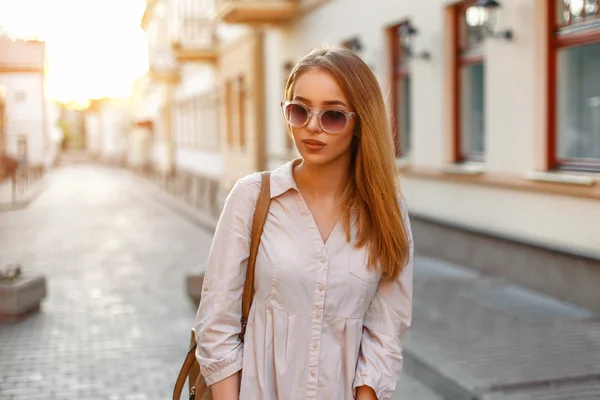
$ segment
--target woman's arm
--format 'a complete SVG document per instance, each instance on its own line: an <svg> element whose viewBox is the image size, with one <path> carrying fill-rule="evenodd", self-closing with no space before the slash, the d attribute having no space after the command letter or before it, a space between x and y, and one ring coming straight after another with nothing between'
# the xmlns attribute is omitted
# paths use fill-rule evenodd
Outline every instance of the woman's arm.
<svg viewBox="0 0 600 400"><path fill-rule="evenodd" d="M236 372L236 373L218 382L211 386L211 392L213 400L239 400L239 382L240 372Z"/></svg>
<svg viewBox="0 0 600 400"><path fill-rule="evenodd" d="M395 281L380 281L377 291L364 317L360 353L355 376L354 386L358 400L390 400L401 377L403 362L402 352L404 338L412 321L413 247L413 242L408 214L402 200L400 205L409 240L409 260L401 275Z"/></svg>
<svg viewBox="0 0 600 400"><path fill-rule="evenodd" d="M356 400L378 400L375 392L374 389L368 386L361 386L356 388Z"/></svg>
<svg viewBox="0 0 600 400"><path fill-rule="evenodd" d="M253 174L238 181L226 199L222 214L217 225L206 267L201 299L196 318L195 328L197 345L196 356L200 366L200 370L206 382L211 388L215 400L237 399L239 390L239 372L242 368L243 346L239 338L241 327L241 301L249 253L252 217L260 188L261 179L259 174Z"/></svg>

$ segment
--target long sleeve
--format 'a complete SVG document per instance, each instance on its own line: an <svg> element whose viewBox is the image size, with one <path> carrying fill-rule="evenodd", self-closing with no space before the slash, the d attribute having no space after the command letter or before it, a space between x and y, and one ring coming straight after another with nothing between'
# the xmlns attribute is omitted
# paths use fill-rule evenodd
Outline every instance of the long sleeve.
<svg viewBox="0 0 600 400"><path fill-rule="evenodd" d="M251 221L261 181L253 174L237 182L225 201L224 208L216 228L206 267L201 300L196 317L195 326L197 345L196 355L202 373L208 385L221 381L242 369L242 344L238 337L240 331L241 301L250 244Z"/></svg>
<svg viewBox="0 0 600 400"><path fill-rule="evenodd" d="M409 236L410 252L409 261L398 279L390 282L380 282L376 293L365 315L363 325L363 332L353 388L365 385L373 387L379 400L390 400L401 377L403 362L403 341L410 326L412 317L413 263L414 245L407 211L404 202L400 201L400 205L405 225Z"/></svg>

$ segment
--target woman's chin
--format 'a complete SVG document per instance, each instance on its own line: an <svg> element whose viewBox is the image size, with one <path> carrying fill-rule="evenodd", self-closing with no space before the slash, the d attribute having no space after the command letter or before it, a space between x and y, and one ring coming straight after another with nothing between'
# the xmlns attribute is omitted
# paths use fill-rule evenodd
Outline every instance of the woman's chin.
<svg viewBox="0 0 600 400"><path fill-rule="evenodd" d="M299 152L302 159L306 162L312 164L325 164L331 161L331 157L330 157L326 155L328 154L320 152L308 151L304 150L306 151L301 151Z"/></svg>

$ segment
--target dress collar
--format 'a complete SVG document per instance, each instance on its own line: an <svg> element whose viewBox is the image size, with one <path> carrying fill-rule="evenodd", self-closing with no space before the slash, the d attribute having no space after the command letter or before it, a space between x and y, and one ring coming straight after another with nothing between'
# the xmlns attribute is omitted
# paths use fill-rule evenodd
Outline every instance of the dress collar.
<svg viewBox="0 0 600 400"><path fill-rule="evenodd" d="M271 198L277 197L291 189L296 189L294 190L299 191L293 176L293 168L301 162L301 158L297 158L275 169L271 173L270 179L271 187Z"/></svg>

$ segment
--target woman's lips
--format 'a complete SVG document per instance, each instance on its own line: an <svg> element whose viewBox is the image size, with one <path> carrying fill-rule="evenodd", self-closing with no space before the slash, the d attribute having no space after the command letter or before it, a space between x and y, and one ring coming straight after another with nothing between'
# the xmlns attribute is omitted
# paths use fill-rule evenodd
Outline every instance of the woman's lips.
<svg viewBox="0 0 600 400"><path fill-rule="evenodd" d="M306 139L308 140L303 140L303 142L306 148L310 150L319 150L326 146L326 144L317 140L311 139Z"/></svg>

